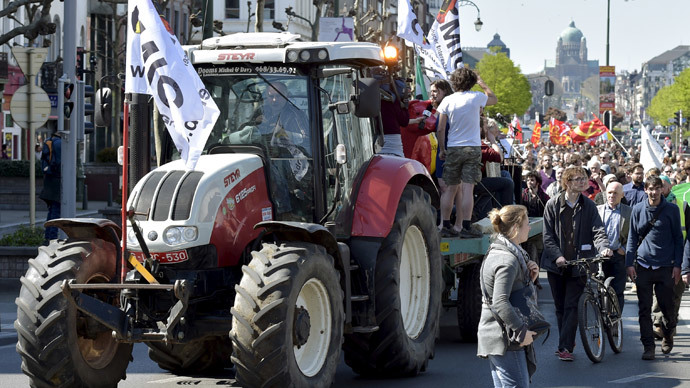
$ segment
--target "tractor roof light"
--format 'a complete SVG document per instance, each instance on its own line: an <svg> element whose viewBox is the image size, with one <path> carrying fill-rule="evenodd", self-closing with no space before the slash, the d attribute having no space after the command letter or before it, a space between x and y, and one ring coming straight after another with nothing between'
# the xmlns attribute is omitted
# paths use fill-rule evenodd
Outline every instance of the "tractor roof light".
<svg viewBox="0 0 690 388"><path fill-rule="evenodd" d="M394 46L388 45L384 47L384 58L386 63L389 64L396 63L398 59L398 49Z"/></svg>

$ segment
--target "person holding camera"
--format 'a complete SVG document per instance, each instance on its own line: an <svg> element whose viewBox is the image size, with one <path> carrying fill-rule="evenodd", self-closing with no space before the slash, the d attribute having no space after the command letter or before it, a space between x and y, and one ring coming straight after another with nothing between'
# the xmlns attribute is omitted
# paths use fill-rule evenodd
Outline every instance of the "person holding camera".
<svg viewBox="0 0 690 388"><path fill-rule="evenodd" d="M384 142L383 147L379 150L378 154L387 154L404 157L401 133L401 127L409 124L409 114L407 108L409 101L410 90L401 79L395 79L387 73L381 77L382 84L381 89L381 109L380 113L382 121L384 133Z"/></svg>

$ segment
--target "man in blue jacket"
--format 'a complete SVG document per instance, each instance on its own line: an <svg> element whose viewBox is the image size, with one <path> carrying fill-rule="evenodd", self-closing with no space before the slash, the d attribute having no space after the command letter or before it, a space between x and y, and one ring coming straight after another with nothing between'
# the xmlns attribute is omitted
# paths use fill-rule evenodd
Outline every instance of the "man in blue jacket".
<svg viewBox="0 0 690 388"><path fill-rule="evenodd" d="M657 300L663 316L661 328L663 333L662 352L667 354L673 349L673 332L677 323L674 309L673 286L681 279L681 264L683 252L683 238L681 230L679 209L675 204L665 201L662 194L663 182L658 176L649 176L644 185L648 199L633 207L626 253L626 264L628 276L636 282L638 302L641 341L644 347L643 360L654 360L655 350L651 312L653 292L657 295Z"/></svg>

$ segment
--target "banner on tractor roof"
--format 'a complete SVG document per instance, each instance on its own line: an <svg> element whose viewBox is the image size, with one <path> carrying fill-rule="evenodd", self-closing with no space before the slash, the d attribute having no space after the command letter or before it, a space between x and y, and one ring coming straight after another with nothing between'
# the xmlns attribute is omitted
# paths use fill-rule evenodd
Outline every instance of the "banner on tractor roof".
<svg viewBox="0 0 690 388"><path fill-rule="evenodd" d="M424 35L424 32L420 25L416 15L411 5L409 0L398 0L398 7L397 36L398 36L410 42L423 47L424 48L430 48L429 43Z"/></svg>
<svg viewBox="0 0 690 388"><path fill-rule="evenodd" d="M424 61L424 69L429 78L435 78L448 79L449 74L453 72L454 70L463 66L462 51L460 43L460 35L459 10L457 0L444 0L441 8L427 36L430 47L429 49L417 48L417 53Z"/></svg>
<svg viewBox="0 0 690 388"><path fill-rule="evenodd" d="M127 74L125 86L125 93L143 93L153 95L155 103L176 147L185 163L186 169L194 169L206 141L219 115L219 110L209 92L204 86L167 22L161 18L150 0L130 0L128 7L128 25ZM142 92L144 83L147 87Z"/></svg>

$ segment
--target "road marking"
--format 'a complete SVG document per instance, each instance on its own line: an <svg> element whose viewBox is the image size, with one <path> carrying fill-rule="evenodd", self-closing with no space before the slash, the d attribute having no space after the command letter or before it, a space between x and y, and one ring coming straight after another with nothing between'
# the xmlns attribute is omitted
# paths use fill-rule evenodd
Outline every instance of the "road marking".
<svg viewBox="0 0 690 388"><path fill-rule="evenodd" d="M660 376L665 374L661 372L650 372L648 373L642 374L620 379L609 381L609 383L620 384L629 383L647 378Z"/></svg>
<svg viewBox="0 0 690 388"><path fill-rule="evenodd" d="M176 376L178 377L174 377L158 380L150 381L147 383L156 384L163 384L167 383L174 382L186 379L190 379L189 378L188 376Z"/></svg>

